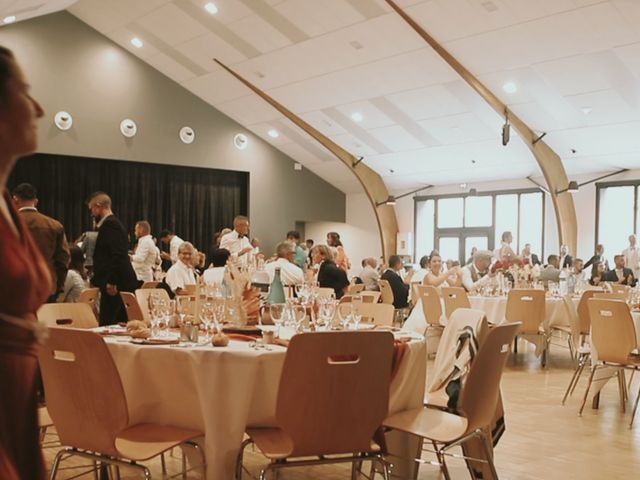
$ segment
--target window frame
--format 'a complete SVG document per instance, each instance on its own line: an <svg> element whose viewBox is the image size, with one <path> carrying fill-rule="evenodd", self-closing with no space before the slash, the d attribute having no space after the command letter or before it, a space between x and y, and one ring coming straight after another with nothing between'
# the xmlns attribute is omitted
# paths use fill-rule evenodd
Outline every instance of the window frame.
<svg viewBox="0 0 640 480"><path fill-rule="evenodd" d="M593 247L595 252L595 247L600 243L599 238L600 214L600 198L601 190L613 187L626 187L630 186L634 187L633 225L633 231L634 233L638 231L638 199L640 187L640 180L620 180L622 181L602 182L596 182L595 186L596 188L596 211L595 226L594 243Z"/></svg>

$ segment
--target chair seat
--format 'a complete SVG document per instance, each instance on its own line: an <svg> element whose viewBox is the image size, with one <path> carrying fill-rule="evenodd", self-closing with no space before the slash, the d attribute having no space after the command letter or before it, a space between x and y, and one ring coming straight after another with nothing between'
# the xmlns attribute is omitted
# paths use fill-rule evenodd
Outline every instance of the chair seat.
<svg viewBox="0 0 640 480"><path fill-rule="evenodd" d="M441 443L447 444L463 436L467 431L468 422L466 418L436 409L424 408L419 408L405 411L392 415L383 421L383 426L417 435Z"/></svg>
<svg viewBox="0 0 640 480"><path fill-rule="evenodd" d="M144 423L131 426L122 431L116 436L115 443L116 448L122 457L135 461L142 461L150 459L170 449L190 440L203 436L203 432L178 427Z"/></svg>

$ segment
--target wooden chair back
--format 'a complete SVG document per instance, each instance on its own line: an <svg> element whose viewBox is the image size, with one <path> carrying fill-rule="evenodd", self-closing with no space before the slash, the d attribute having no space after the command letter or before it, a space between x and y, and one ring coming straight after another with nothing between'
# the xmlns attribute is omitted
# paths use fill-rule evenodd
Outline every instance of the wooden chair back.
<svg viewBox="0 0 640 480"><path fill-rule="evenodd" d="M363 302L358 308L358 313L362 315L362 320L368 322L383 326L392 326L393 324L395 310L393 305L385 304L365 303Z"/></svg>
<svg viewBox="0 0 640 480"><path fill-rule="evenodd" d="M333 288L327 287L318 287L317 290L317 294L319 298L327 298L331 296L333 294L335 294L335 290Z"/></svg>
<svg viewBox="0 0 640 480"><path fill-rule="evenodd" d="M387 304L394 304L394 296L393 291L388 281L381 278L378 282L380 289L382 303Z"/></svg>
<svg viewBox="0 0 640 480"><path fill-rule="evenodd" d="M628 295L626 292L594 292L593 298L613 300L620 300L626 302Z"/></svg>
<svg viewBox="0 0 640 480"><path fill-rule="evenodd" d="M629 286L616 283L611 283L612 292L615 293L622 293L626 295L627 295L629 290Z"/></svg>
<svg viewBox="0 0 640 480"><path fill-rule="evenodd" d="M579 323L579 331L581 335L590 335L591 323L588 305L588 299L593 298L597 291L595 290L585 290L582 295L579 301L577 308L577 312Z"/></svg>
<svg viewBox="0 0 640 480"><path fill-rule="evenodd" d="M467 293L465 289L461 287L441 287L442 298L444 299L445 313L446 319L450 318L451 314L458 308L471 308Z"/></svg>
<svg viewBox="0 0 640 480"><path fill-rule="evenodd" d="M99 316L99 304L100 292L99 288L89 288L82 290L78 298L77 303L88 303L91 307L93 311L96 318L100 317Z"/></svg>
<svg viewBox="0 0 640 480"><path fill-rule="evenodd" d="M499 390L501 378L510 350L510 346L522 324L519 323L509 323L489 328L481 341L480 347L472 363L460 397L460 410L468 420L467 433L490 426L493 422L499 397Z"/></svg>
<svg viewBox="0 0 640 480"><path fill-rule="evenodd" d="M143 289L156 289L160 283L159 281L146 281L148 282L144 282L140 288Z"/></svg>
<svg viewBox="0 0 640 480"><path fill-rule="evenodd" d="M129 421L126 400L120 377L102 336L87 330L59 328L50 328L48 341L40 349L39 360L47 398L47 407L56 428L61 444L69 446L119 457L114 441L117 434L128 426Z"/></svg>
<svg viewBox="0 0 640 480"><path fill-rule="evenodd" d="M124 304L126 311L128 320L144 320L144 315L135 295L130 292L120 292L120 295Z"/></svg>
<svg viewBox="0 0 640 480"><path fill-rule="evenodd" d="M196 293L196 284L186 284L184 287L184 291L181 291L182 294L191 295L195 295Z"/></svg>
<svg viewBox="0 0 640 480"><path fill-rule="evenodd" d="M356 332L319 332L298 334L292 338L287 351L280 380L276 412L277 423L292 440L292 456L304 456L347 453L369 451L374 433L382 423L388 412L390 376L393 352L393 335L389 332L360 331Z"/></svg>
<svg viewBox="0 0 640 480"><path fill-rule="evenodd" d="M380 296L380 292L362 292L358 294L362 298L362 303L376 303ZM347 303L352 301L354 295L347 294L340 299L339 303Z"/></svg>
<svg viewBox="0 0 640 480"><path fill-rule="evenodd" d="M629 353L637 347L636 331L632 316L628 306L624 301L598 298L593 298L587 301L591 319L591 342L597 353L598 359L606 362L622 364L629 364Z"/></svg>
<svg viewBox="0 0 640 480"><path fill-rule="evenodd" d="M569 322L569 326L571 330L571 335L573 343L576 347L580 345L580 321L577 308L570 293L563 297L563 301L567 318Z"/></svg>
<svg viewBox="0 0 640 480"><path fill-rule="evenodd" d="M346 293L350 295L357 294L363 291L364 289L364 284L350 284L347 288Z"/></svg>
<svg viewBox="0 0 640 480"><path fill-rule="evenodd" d="M507 300L506 313L505 317L508 322L522 322L521 330L518 334L532 334L536 335L540 333L540 329L545 317L545 293L543 290L531 289L513 289L509 291Z"/></svg>
<svg viewBox="0 0 640 480"><path fill-rule="evenodd" d="M135 295L142 313L143 319L149 321L151 320L150 297L162 298L168 302L171 301L167 291L161 288L142 288L135 291Z"/></svg>
<svg viewBox="0 0 640 480"><path fill-rule="evenodd" d="M38 321L44 324L48 327L64 327L84 329L88 329L98 327L98 321L89 303L52 303L50 304L43 304L37 312Z"/></svg>
<svg viewBox="0 0 640 480"><path fill-rule="evenodd" d="M432 286L420 285L418 289L420 297L422 303L422 307L427 324L433 326L441 326L440 322L442 315L442 307L441 298L436 288Z"/></svg>

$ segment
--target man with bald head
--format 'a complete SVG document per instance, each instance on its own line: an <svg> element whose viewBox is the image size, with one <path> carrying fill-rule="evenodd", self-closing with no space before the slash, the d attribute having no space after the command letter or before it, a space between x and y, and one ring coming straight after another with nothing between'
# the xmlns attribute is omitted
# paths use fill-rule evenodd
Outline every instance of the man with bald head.
<svg viewBox="0 0 640 480"><path fill-rule="evenodd" d="M127 321L127 314L120 295L121 291L133 292L138 286L138 280L129 259L128 250L128 237L126 229L113 213L111 209L111 199L105 192L96 192L91 195L88 202L89 209L97 224L98 234L96 241L93 260L94 264L94 275L91 281L93 285L99 288L101 292L100 309L100 325L110 325Z"/></svg>

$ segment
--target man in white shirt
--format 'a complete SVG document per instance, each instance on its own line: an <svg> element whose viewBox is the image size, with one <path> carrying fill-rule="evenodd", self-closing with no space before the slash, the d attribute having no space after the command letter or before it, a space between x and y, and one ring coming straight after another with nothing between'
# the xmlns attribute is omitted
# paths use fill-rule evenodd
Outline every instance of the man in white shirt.
<svg viewBox="0 0 640 480"><path fill-rule="evenodd" d="M635 278L639 278L640 272L640 258L637 245L636 247L637 239L636 234L631 234L628 239L629 241L629 247L623 250L622 254L625 259L625 265L632 270Z"/></svg>
<svg viewBox="0 0 640 480"><path fill-rule="evenodd" d="M495 275L490 273L489 268L492 258L492 253L489 251L478 251L474 254L472 263L462 268L462 286L469 292L475 292L490 281L490 278Z"/></svg>
<svg viewBox="0 0 640 480"><path fill-rule="evenodd" d="M160 232L158 237L161 242L169 245L169 253L165 252L161 252L161 256L162 260L170 260L174 265L178 260L178 250L180 246L184 241L179 237L171 230L164 230Z"/></svg>
<svg viewBox="0 0 640 480"><path fill-rule="evenodd" d="M265 265L265 270L269 276L269 282L271 283L274 278L276 268L280 268L280 272L281 280L283 285L294 285L304 283L304 274L301 268L296 265L293 262L295 258L295 248L290 242L283 242L278 245L276 251L277 258L276 260Z"/></svg>
<svg viewBox="0 0 640 480"><path fill-rule="evenodd" d="M134 232L138 240L136 249L133 255L131 255L131 262L138 280L145 282L153 281L153 270L160 262L160 258L159 251L150 233L151 229L149 222L145 221L140 221L136 223Z"/></svg>
<svg viewBox="0 0 640 480"><path fill-rule="evenodd" d="M220 247L229 251L234 262L241 266L248 266L250 254L253 250L248 236L249 230L249 219L244 216L236 216L234 219L234 230L221 238Z"/></svg>
<svg viewBox="0 0 640 480"><path fill-rule="evenodd" d="M380 275L377 269L377 261L374 257L365 258L362 262L364 268L358 276L362 281L364 285L364 290L371 291L378 291L379 287L378 283L380 278Z"/></svg>
<svg viewBox="0 0 640 480"><path fill-rule="evenodd" d="M191 285L196 284L196 279L193 267L192 266L192 257L195 252L194 246L189 242L183 242L178 249L178 260L167 272L165 279L165 281L172 291L178 295L186 293L185 289L187 285Z"/></svg>

